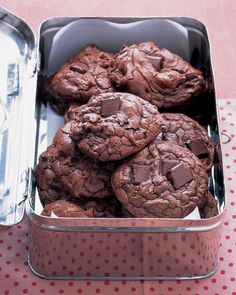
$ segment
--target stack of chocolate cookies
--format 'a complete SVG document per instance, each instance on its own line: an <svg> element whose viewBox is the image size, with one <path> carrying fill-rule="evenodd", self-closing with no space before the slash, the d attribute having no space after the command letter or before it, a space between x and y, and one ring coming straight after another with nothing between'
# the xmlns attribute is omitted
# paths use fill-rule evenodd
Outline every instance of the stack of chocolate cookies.
<svg viewBox="0 0 236 295"><path fill-rule="evenodd" d="M214 160L214 146L205 129L194 120L181 113L168 113L168 108L178 107L203 93L206 87L202 73L178 56L165 49L160 49L153 41L124 47L116 54L108 53L94 45L88 45L44 83L42 92L44 97L58 113L64 115L64 125L57 131L52 144L39 158L39 162L35 170L36 183L41 200L44 206L43 215L51 216L52 212L59 217L130 217L143 218L147 217L182 218L188 215L198 206L202 218L209 218L218 214L217 204L208 189L208 180Z"/></svg>

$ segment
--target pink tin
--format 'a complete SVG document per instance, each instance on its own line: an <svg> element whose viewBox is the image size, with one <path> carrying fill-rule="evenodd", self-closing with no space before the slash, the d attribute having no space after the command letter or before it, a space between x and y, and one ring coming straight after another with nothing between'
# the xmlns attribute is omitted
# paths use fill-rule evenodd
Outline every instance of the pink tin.
<svg viewBox="0 0 236 295"><path fill-rule="evenodd" d="M0 91L0 220L1 226L10 226L22 220L25 204L29 218L29 265L34 273L44 278L64 279L186 279L207 277L217 270L221 228L225 213L225 196L223 170L214 84L210 55L210 47L206 28L200 21L190 18L181 17L163 18L102 18L98 19L80 18L55 18L44 21L39 32L39 43L37 48L32 30L21 20L4 9L0 9L0 32L6 45L4 58L0 58L1 67L0 74L5 77L4 89ZM192 108L186 107L185 112L198 118L208 132L216 146L215 162L209 182L210 191L217 201L219 213L217 217L205 219L111 218L63 218L45 217L40 215L41 206L34 183L33 170L39 154L50 144L52 137L63 120L42 103L40 94L36 95L37 84L43 76L51 74L69 57L73 56L76 50L89 43L95 43L108 50L115 51L125 43L129 44L149 40L156 41L161 47L165 47L179 54L196 67L202 70L208 82L209 92L193 104Z"/></svg>

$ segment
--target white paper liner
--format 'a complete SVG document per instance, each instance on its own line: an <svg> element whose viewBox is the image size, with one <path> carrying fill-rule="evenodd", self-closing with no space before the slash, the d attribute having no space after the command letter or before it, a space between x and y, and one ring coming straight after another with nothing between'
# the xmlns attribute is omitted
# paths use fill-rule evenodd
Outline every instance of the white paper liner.
<svg viewBox="0 0 236 295"><path fill-rule="evenodd" d="M183 219L188 220L197 220L201 219L200 212L199 213L199 209L197 206L190 214L183 218Z"/></svg>
<svg viewBox="0 0 236 295"><path fill-rule="evenodd" d="M55 218L60 218L53 212L52 212L50 217Z"/></svg>
<svg viewBox="0 0 236 295"><path fill-rule="evenodd" d="M81 19L68 25L63 28L54 36L48 62L47 75L49 76L58 70L60 66L64 64L67 60L77 54L81 48L91 43L95 44L108 51L117 52L124 44L128 45L148 41L154 41L162 48L166 48L182 57L189 62L189 49L188 30L181 25L173 21L164 19L156 19L140 21L126 24L122 24L114 23L97 19Z"/></svg>

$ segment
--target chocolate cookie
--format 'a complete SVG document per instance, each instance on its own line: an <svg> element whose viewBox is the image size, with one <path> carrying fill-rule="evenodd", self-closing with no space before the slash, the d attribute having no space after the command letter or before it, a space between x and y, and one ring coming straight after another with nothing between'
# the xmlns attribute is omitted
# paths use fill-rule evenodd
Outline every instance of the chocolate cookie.
<svg viewBox="0 0 236 295"><path fill-rule="evenodd" d="M136 217L155 217L182 218L188 215L194 210L196 206L202 207L205 202L205 196L208 189L208 176L203 165L198 158L193 155L190 151L171 142L167 142L160 144L152 143L117 168L112 177L112 182L113 188L118 199L129 212Z"/></svg>
<svg viewBox="0 0 236 295"><path fill-rule="evenodd" d="M41 154L39 158L39 162L35 169L35 176L36 184L40 198L43 203L50 203L54 202L59 199L66 199L70 197L69 193L63 190L63 187L58 176L55 173L53 169L53 164L57 157L58 152L57 149L52 146L50 146L46 151Z"/></svg>
<svg viewBox="0 0 236 295"><path fill-rule="evenodd" d="M69 108L67 110L64 115L64 122L66 123L72 120L76 120L77 119L80 108L81 105L75 104L71 104Z"/></svg>
<svg viewBox="0 0 236 295"><path fill-rule="evenodd" d="M113 66L111 69L111 79L115 84L118 90L125 91L135 94L155 105L161 108L167 108L179 105L194 96L201 94L205 88L205 82L201 72L193 67L176 54L172 53L166 49L161 49L153 42L146 42L136 45L124 46L119 53L115 54Z"/></svg>
<svg viewBox="0 0 236 295"><path fill-rule="evenodd" d="M212 196L210 192L207 192L206 197L206 201L204 205L200 210L201 219L202 218L211 218L218 215L219 213L216 201L213 196Z"/></svg>
<svg viewBox="0 0 236 295"><path fill-rule="evenodd" d="M162 113L163 120L162 127L162 133L156 138L155 142L159 143L163 141L172 141L176 142L179 146L185 147L192 151L201 161L205 166L209 173L213 164L214 152L214 146L212 142L205 129L195 121L185 115L181 114L173 113Z"/></svg>
<svg viewBox="0 0 236 295"><path fill-rule="evenodd" d="M124 158L140 150L155 138L159 134L160 130L161 116L158 112L156 107L150 104L146 101L134 95L126 93L107 93L92 97L86 105L79 107L76 111L76 120L72 121L71 136L76 142L80 150L92 158L104 161L119 160Z"/></svg>
<svg viewBox="0 0 236 295"><path fill-rule="evenodd" d="M59 155L62 159L67 158L73 158L77 151L77 148L74 142L71 138L70 135L71 123L69 122L66 124L62 125L62 127L58 129L53 139L53 141L52 145L56 147L57 150Z"/></svg>
<svg viewBox="0 0 236 295"><path fill-rule="evenodd" d="M121 213L120 208L118 208L116 204L114 204L108 201L91 201L78 203L74 203L70 201L60 200L50 204L47 204L44 208L41 214L41 215L48 216L50 217L53 212L57 217L91 217L95 218L108 217L108 218L121 217Z"/></svg>
<svg viewBox="0 0 236 295"><path fill-rule="evenodd" d="M65 110L69 107L69 104L75 102L81 104L86 103L92 95L96 95L107 92L114 91L114 89L111 83L108 71L113 58L113 54L106 52L97 46L92 44L90 44L83 48L75 57L71 59L65 64L52 76L43 84L42 93L45 99L49 101L54 109L56 111L60 114L64 114Z"/></svg>
<svg viewBox="0 0 236 295"><path fill-rule="evenodd" d="M92 160L81 153L71 139L68 132L70 129L70 123L67 123L57 132L53 141L53 145L48 148L47 151L42 154L39 159L39 163L36 168L35 173L37 186L39 190L39 194L42 200L46 203L52 202L52 199L50 191L45 192L44 188L48 187L48 182L58 184L57 194L53 193L53 202L57 199L61 199L60 194L70 195L72 197L81 199L86 198L104 198L113 195L112 187L110 182L111 174L114 168L115 163L105 163ZM53 176L48 179L48 174Z"/></svg>

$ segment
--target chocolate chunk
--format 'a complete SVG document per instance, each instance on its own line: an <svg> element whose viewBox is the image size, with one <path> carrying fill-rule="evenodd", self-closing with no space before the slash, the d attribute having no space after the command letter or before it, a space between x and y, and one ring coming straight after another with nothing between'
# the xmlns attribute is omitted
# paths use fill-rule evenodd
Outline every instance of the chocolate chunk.
<svg viewBox="0 0 236 295"><path fill-rule="evenodd" d="M187 143L188 148L198 157L201 158L205 157L209 155L207 147L205 143L202 139L198 138L199 139L194 139L188 142Z"/></svg>
<svg viewBox="0 0 236 295"><path fill-rule="evenodd" d="M162 65L162 57L149 55L146 55L147 59L150 61L154 68L158 71L161 69Z"/></svg>
<svg viewBox="0 0 236 295"><path fill-rule="evenodd" d="M179 161L177 160L172 160L164 159L162 162L161 166L161 170L163 175L167 175L165 174L173 167L179 164Z"/></svg>
<svg viewBox="0 0 236 295"><path fill-rule="evenodd" d="M148 180L149 179L151 174L150 167L141 165L133 165L133 167L134 179L136 183L140 183Z"/></svg>
<svg viewBox="0 0 236 295"><path fill-rule="evenodd" d="M80 63L76 63L78 64L75 64L71 66L70 65L70 70L71 70L75 72L81 73L82 74L86 73L87 69L88 71L88 66L86 64Z"/></svg>
<svg viewBox="0 0 236 295"><path fill-rule="evenodd" d="M175 189L178 189L183 186L188 182L192 180L193 178L190 168L185 165L186 164L181 163L181 164L172 169L171 171L167 173L167 177L171 182Z"/></svg>
<svg viewBox="0 0 236 295"><path fill-rule="evenodd" d="M105 99L101 101L101 114L103 117L107 117L110 116L118 111L120 107L120 100L117 96L116 98L109 99Z"/></svg>

